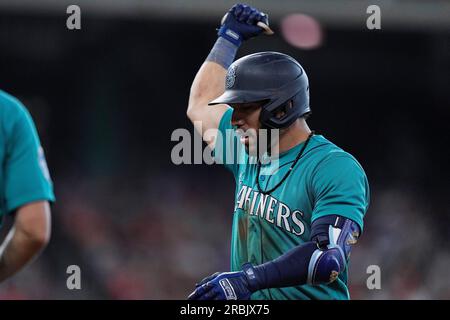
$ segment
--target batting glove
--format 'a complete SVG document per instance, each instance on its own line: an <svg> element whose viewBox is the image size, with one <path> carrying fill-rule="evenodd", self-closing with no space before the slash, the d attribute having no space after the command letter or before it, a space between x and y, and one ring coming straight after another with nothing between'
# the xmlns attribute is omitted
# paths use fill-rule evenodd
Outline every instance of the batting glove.
<svg viewBox="0 0 450 320"><path fill-rule="evenodd" d="M258 26L258 22L261 22L268 26L268 15L250 6L243 4L235 4L223 18L221 26L218 32L218 35L228 40L239 47L243 40L247 40L260 34L265 30L262 27Z"/></svg>
<svg viewBox="0 0 450 320"><path fill-rule="evenodd" d="M220 273L218 272L204 279L198 284L197 283L195 291L189 295L188 300L248 300L253 292L258 291L258 284L251 263L243 264L243 271L235 272L228 272Z"/></svg>

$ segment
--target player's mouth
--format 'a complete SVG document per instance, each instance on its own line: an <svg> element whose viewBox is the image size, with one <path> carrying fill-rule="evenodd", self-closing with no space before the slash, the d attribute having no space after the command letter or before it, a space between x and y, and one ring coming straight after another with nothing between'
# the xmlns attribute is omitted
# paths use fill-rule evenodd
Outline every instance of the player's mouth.
<svg viewBox="0 0 450 320"><path fill-rule="evenodd" d="M255 143L257 140L257 136L255 130L251 129L247 129L245 130L241 127L237 129L236 128L236 133L239 137L239 139L240 143L241 143L247 147L249 147L249 145Z"/></svg>

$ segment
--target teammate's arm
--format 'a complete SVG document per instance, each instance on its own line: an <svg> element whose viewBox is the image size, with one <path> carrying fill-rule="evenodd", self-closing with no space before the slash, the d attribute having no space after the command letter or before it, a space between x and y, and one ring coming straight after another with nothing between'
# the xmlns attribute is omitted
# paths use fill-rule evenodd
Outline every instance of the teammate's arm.
<svg viewBox="0 0 450 320"><path fill-rule="evenodd" d="M243 40L254 37L263 32L262 28L255 25L261 21L268 25L267 16L256 9L242 4L237 4L230 9L226 16L218 33L218 38L210 53L198 72L193 82L191 87L187 113L188 118L192 121L196 129L202 136L206 130L218 128L223 115L228 108L227 105L221 104L214 106L208 106L208 103L223 93L225 89L225 81L227 70L235 58L237 51ZM210 147L214 147L214 139L204 137L205 141Z"/></svg>
<svg viewBox="0 0 450 320"><path fill-rule="evenodd" d="M35 258L48 243L50 236L51 223L49 202L54 202L53 187L42 147L41 147L37 131L31 116L24 106L16 99L3 93L0 102L0 110L5 113L0 117L3 122L1 125L5 139L3 164L2 169L2 195L1 214L12 214L14 221L13 225L0 247L0 282L16 273Z"/></svg>
<svg viewBox="0 0 450 320"><path fill-rule="evenodd" d="M46 201L40 201L28 204L21 207L16 211L14 224L4 241L0 247L0 282L11 276L20 270L34 258L36 258L40 252L47 244L50 238L51 220L49 203Z"/></svg>
<svg viewBox="0 0 450 320"><path fill-rule="evenodd" d="M287 287L307 284L314 285L331 283L346 269L347 261L352 245L356 243L360 232L359 226L352 220L336 215L331 215L314 220L311 232L311 240L290 250L276 259L257 266L247 263L243 265L243 270L238 272L217 273L205 279L197 285L196 290L187 298L193 300L238 300L249 299L252 293L262 289Z"/></svg>

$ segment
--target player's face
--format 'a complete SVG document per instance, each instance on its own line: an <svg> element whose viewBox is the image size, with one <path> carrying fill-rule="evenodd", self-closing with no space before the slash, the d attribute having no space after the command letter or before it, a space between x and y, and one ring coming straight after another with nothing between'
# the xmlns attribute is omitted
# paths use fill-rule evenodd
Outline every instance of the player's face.
<svg viewBox="0 0 450 320"><path fill-rule="evenodd" d="M240 135L240 142L244 144L246 148L247 152L256 152L258 130L260 129L261 125L259 119L260 114L261 110L261 103L255 102L256 103L234 104L232 105L233 109L232 122L231 120L233 126L237 127L238 134Z"/></svg>

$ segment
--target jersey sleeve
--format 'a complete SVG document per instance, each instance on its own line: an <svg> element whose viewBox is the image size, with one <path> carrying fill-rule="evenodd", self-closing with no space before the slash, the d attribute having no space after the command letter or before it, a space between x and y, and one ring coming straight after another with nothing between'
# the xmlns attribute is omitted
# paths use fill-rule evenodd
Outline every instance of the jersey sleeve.
<svg viewBox="0 0 450 320"><path fill-rule="evenodd" d="M312 188L314 196L314 206L311 221L312 222L318 218L329 215L339 215L352 220L358 224L362 232L363 228L363 219L369 205L370 197L368 181L365 172L357 161L349 155L345 154L338 154L330 157L322 161L314 171L312 178Z"/></svg>
<svg viewBox="0 0 450 320"><path fill-rule="evenodd" d="M45 158L34 123L29 113L21 103L17 101L12 106L9 102L6 130L6 138L4 166L4 209L8 214L26 203L45 200L50 201L54 201L53 185L50 177Z"/></svg>
<svg viewBox="0 0 450 320"><path fill-rule="evenodd" d="M221 119L218 130L218 134L216 140L214 150L214 157L217 164L223 164L225 168L232 172L235 177L237 176L239 169L239 164L242 164L245 160L245 151L244 146L240 143L237 135L231 123L231 119L233 111L230 107L224 114Z"/></svg>

